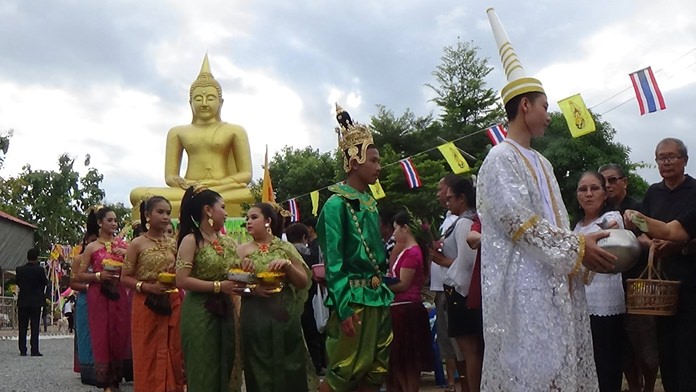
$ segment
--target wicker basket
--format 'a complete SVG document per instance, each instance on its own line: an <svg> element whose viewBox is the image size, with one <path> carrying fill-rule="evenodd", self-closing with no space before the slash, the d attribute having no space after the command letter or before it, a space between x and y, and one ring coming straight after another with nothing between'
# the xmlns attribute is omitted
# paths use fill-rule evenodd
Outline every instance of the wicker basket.
<svg viewBox="0 0 696 392"><path fill-rule="evenodd" d="M664 316L670 316L675 314L677 310L680 282L666 280L655 266L654 259L654 246L651 246L649 253L648 262L647 266L638 279L627 279L627 301L626 301L627 313L632 314Z"/></svg>

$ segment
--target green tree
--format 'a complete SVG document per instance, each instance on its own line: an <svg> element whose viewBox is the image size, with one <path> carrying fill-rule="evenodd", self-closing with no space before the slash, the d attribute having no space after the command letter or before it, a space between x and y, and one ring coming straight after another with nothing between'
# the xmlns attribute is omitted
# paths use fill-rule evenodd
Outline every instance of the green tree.
<svg viewBox="0 0 696 392"><path fill-rule="evenodd" d="M337 182L335 169L336 165L335 157L332 152L320 153L318 149L314 149L310 146L303 149L297 149L287 146L274 155L269 165L270 172L277 201L284 202L291 198L304 195L306 196L296 199L300 210L301 219L310 215L312 210L309 192L320 189ZM320 192L320 206L331 194L325 189ZM288 208L286 203L283 208Z"/></svg>
<svg viewBox="0 0 696 392"><path fill-rule="evenodd" d="M379 147L389 145L394 152L399 156L406 157L419 153L428 148L441 143L435 137L439 129L439 124L435 124L432 115L421 117L417 117L409 108L397 118L392 111L381 105L377 105L377 114L371 116L370 127L373 133L374 144ZM436 128L435 132L432 128Z"/></svg>
<svg viewBox="0 0 696 392"><path fill-rule="evenodd" d="M494 69L488 63L488 59L479 57L478 48L470 42L463 42L458 40L455 45L445 47L441 62L432 73L436 82L425 84L437 95L432 99L441 109L441 114L439 119L442 128L440 136L447 140L453 140L471 134L494 124L501 122L505 117L496 91L487 87L485 77ZM483 135L464 139L456 144L479 160L483 160L489 144L488 139Z"/></svg>
<svg viewBox="0 0 696 392"><path fill-rule="evenodd" d="M2 180L2 190L0 194L0 208L22 219L32 223L38 227L35 233L36 244L40 251L49 251L53 244L74 244L79 242L82 238L86 217L85 212L88 207L100 203L106 194L100 187L103 176L94 168L90 168L82 178L74 168L75 160L65 153L58 158L58 171L35 170L29 165L25 165L19 174Z"/></svg>
<svg viewBox="0 0 696 392"><path fill-rule="evenodd" d="M393 151L390 145L385 145L380 148L380 154L384 163L380 176L380 182L385 192L386 197L378 201L380 210L395 212L407 207L414 215L424 218L432 218L442 211L436 196L438 181L447 173L441 160L434 160L425 155L415 156L412 160L417 169L420 178L423 184L420 188L409 189L403 169L397 162L402 158Z"/></svg>
<svg viewBox="0 0 696 392"><path fill-rule="evenodd" d="M14 131L10 129L6 131L0 132L0 151L3 153L0 156L0 170L4 164L5 157L8 151L10 143L10 139L12 138Z"/></svg>
<svg viewBox="0 0 696 392"><path fill-rule="evenodd" d="M641 198L649 185L636 173L636 169L644 165L644 163L632 163L629 158L630 148L614 141L616 130L607 122L602 120L600 116L593 114L596 126L596 131L578 138L572 137L564 117L560 112L552 112L551 117L551 123L542 138L532 139L532 146L545 156L554 165L554 173L561 189L564 201L571 214L577 212L578 205L576 195L577 180L583 172L589 170L596 170L602 165L610 163L618 164L625 169L629 181L628 194Z"/></svg>

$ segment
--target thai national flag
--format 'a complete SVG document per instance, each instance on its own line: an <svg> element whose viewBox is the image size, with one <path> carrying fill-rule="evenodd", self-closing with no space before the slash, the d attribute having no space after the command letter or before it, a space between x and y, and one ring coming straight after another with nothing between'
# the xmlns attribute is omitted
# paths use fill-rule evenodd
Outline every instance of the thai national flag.
<svg viewBox="0 0 696 392"><path fill-rule="evenodd" d="M298 205L296 201L296 199L290 199L289 202L289 210L291 214L291 222L298 222L300 219L300 214Z"/></svg>
<svg viewBox="0 0 696 392"><path fill-rule="evenodd" d="M643 115L647 112L650 113L666 109L666 105L653 73L651 67L648 67L630 74L629 73L638 102L641 115Z"/></svg>
<svg viewBox="0 0 696 392"><path fill-rule="evenodd" d="M507 135L507 132L502 124L498 124L487 129L487 134L489 138L492 142L494 146L500 143L504 140Z"/></svg>
<svg viewBox="0 0 696 392"><path fill-rule="evenodd" d="M401 166L404 171L409 188L413 189L422 186L422 183L420 179L417 171L410 157L399 161Z"/></svg>

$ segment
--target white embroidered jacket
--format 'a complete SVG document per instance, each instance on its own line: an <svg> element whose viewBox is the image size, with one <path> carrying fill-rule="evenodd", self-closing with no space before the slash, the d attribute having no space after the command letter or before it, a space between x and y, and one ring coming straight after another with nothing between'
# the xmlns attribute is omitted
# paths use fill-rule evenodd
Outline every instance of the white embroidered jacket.
<svg viewBox="0 0 696 392"><path fill-rule="evenodd" d="M490 151L480 170L478 178L478 210L482 224L482 288L485 353L483 367L482 391L597 391L598 387L584 287L582 280L581 262L584 254L584 238L573 233L569 228L568 216L550 162L534 150L541 170L535 170L533 165L516 145L504 141ZM544 196L540 188L538 175L543 175L549 190L552 217L544 216Z"/></svg>

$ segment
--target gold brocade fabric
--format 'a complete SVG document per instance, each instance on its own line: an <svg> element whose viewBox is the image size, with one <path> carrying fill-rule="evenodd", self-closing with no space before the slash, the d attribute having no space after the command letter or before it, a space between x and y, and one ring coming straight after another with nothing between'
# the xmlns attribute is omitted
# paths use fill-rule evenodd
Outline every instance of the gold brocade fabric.
<svg viewBox="0 0 696 392"><path fill-rule="evenodd" d="M172 238L168 238L162 241L156 241L155 245L142 251L139 255L135 263L128 259L124 262L124 268L134 270L134 276L137 280L148 281L152 281L157 280L159 272L174 272L174 266L176 255L176 241Z"/></svg>

